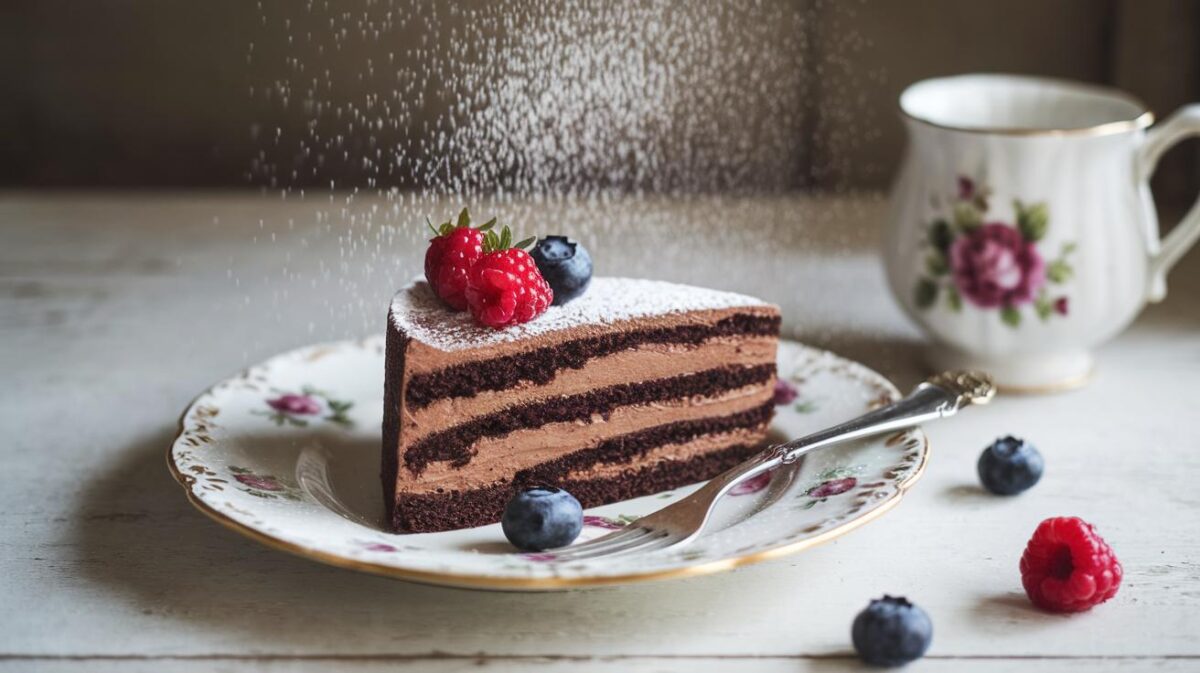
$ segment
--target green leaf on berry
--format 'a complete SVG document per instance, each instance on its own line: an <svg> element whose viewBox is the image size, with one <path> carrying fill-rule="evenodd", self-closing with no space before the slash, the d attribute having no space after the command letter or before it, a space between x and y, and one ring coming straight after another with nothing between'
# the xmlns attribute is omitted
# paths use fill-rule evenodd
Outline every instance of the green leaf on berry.
<svg viewBox="0 0 1200 673"><path fill-rule="evenodd" d="M458 217L457 223L457 227L461 228L470 226L470 218L468 210L465 206L460 213Z"/></svg>
<svg viewBox="0 0 1200 673"><path fill-rule="evenodd" d="M485 253L496 252L513 248L522 249L536 241L536 237L530 237L514 244L513 240L514 236L510 228L506 225L497 230L495 229L496 219L494 218L478 228L483 234L483 249Z"/></svg>
<svg viewBox="0 0 1200 673"><path fill-rule="evenodd" d="M435 237L440 236L441 235L439 231L432 223L432 222L428 216L426 216L425 219L428 227L431 231Z"/></svg>

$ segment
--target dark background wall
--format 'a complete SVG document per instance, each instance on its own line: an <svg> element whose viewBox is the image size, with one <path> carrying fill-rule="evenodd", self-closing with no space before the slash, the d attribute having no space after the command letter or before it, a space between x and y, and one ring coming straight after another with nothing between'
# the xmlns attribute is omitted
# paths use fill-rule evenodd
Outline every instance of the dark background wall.
<svg viewBox="0 0 1200 673"><path fill-rule="evenodd" d="M8 0L0 5L0 187L246 187L261 184L263 174L250 169L265 147L264 132L297 133L310 121L312 112L297 104L284 108L263 97L264 90L287 74L288 58L304 58L287 38L355 26L354 17L377 11L382 0L350 0L313 10L298 0ZM878 187L886 185L903 144L903 131L894 112L894 99L906 84L924 77L979 70L1042 74L1121 86L1145 99L1161 118L1185 102L1200 100L1200 3L1189 0L955 0L835 2L822 0L764 0L762 13L738 11L723 29L739 49L794 51L770 56L796 67L781 67L770 86L747 92L734 117L749 128L747 139L771 140L741 179L795 187ZM384 63L389 40L349 40L342 51L321 56L332 81L359 82L364 62ZM689 118L688 124L665 124L663 133L680 135L679 142L663 142L664 171L680 161L707 118L728 125L729 111L719 103L670 111ZM1173 152L1155 184L1168 197L1184 199L1195 191L1199 153L1194 142ZM400 128L382 131L385 145L389 134L418 134L439 111L434 104L419 111ZM692 17L713 10L709 0L679 3L674 10ZM784 120L771 100L797 101L798 113ZM519 13L525 18L554 7L554 1L542 0ZM723 67L714 76L736 80L753 74ZM363 95L354 86L338 86L329 97ZM399 43L429 39L409 30L394 36ZM327 176L300 176L293 183L328 184ZM399 70L420 67L402 59L388 67ZM360 178L348 171L340 186L353 186ZM521 31L528 17L506 27Z"/></svg>

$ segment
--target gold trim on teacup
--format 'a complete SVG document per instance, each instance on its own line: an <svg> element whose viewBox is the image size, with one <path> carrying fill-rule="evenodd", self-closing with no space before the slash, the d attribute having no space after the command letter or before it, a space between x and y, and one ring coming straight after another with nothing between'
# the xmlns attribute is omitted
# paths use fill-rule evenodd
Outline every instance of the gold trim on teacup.
<svg viewBox="0 0 1200 673"><path fill-rule="evenodd" d="M904 109L902 102L903 96L916 86L930 82L977 75L958 75L920 80L905 87L898 97L896 103L902 117L932 128L981 135L1002 135L1020 137L1055 136L1085 137L1110 135L1148 128L1154 123L1155 117L1153 111L1140 98L1119 89L1054 78L989 73L982 76L1008 77L1089 90L1121 99L1136 106L1142 111L1133 118L1117 120L1081 127L1049 128L966 126L939 123L913 114Z"/></svg>
<svg viewBox="0 0 1200 673"><path fill-rule="evenodd" d="M293 543L273 536L236 521L205 502L193 492L194 479L180 471L174 460L175 448L186 430L185 421L199 400L211 393L211 388L199 395L185 410L179 419L177 436L167 451L166 460L171 475L183 489L188 500L197 510L224 527L268 547L332 566L424 584L462 588L500 590L553 590L603 586L703 576L793 554L825 543L842 536L879 517L897 505L910 488L923 476L928 463L931 445L926 434L918 428L907 431L920 439L924 447L921 461L893 495L869 512L811 538L754 553L678 568L608 576L521 578L415 570L362 561Z"/></svg>
<svg viewBox="0 0 1200 673"><path fill-rule="evenodd" d="M1081 388L1088 384L1094 375L1094 365L1084 373L1074 377L1039 385L997 385L998 390L1001 394L1014 395L1035 395L1052 394L1074 390Z"/></svg>

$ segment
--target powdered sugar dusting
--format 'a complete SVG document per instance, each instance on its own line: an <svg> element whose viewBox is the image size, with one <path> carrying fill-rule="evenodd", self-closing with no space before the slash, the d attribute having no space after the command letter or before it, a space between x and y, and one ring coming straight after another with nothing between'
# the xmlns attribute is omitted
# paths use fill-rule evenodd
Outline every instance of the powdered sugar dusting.
<svg viewBox="0 0 1200 673"><path fill-rule="evenodd" d="M476 325L469 313L451 311L439 300L424 280L416 280L396 294L391 306L393 323L412 338L439 349L449 351L506 343L588 324L608 324L624 320L699 310L710 310L767 305L763 301L746 295L654 280L610 277L596 277L584 295L562 306L551 306L545 313L529 323L498 330Z"/></svg>

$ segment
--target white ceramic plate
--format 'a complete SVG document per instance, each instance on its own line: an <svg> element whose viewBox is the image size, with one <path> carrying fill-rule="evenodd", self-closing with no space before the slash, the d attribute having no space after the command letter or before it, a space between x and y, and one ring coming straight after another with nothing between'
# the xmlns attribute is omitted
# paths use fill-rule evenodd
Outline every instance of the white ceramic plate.
<svg viewBox="0 0 1200 673"><path fill-rule="evenodd" d="M711 573L805 549L849 531L887 511L920 476L928 456L928 441L919 429L826 449L726 499L706 534L686 548L570 564L551 563L542 555L517 553L507 544L498 524L444 533L395 535L385 531L378 473L382 408L383 342L382 338L307 347L275 357L209 389L187 409L167 462L192 503L216 521L270 546L333 565L427 583L491 589L536 590L624 583ZM792 342L780 343L779 376L795 385L798 398L778 407L772 430L775 440L795 438L852 417L899 397L895 387L880 375L857 363ZM695 486L587 510L581 543L688 495Z"/></svg>

